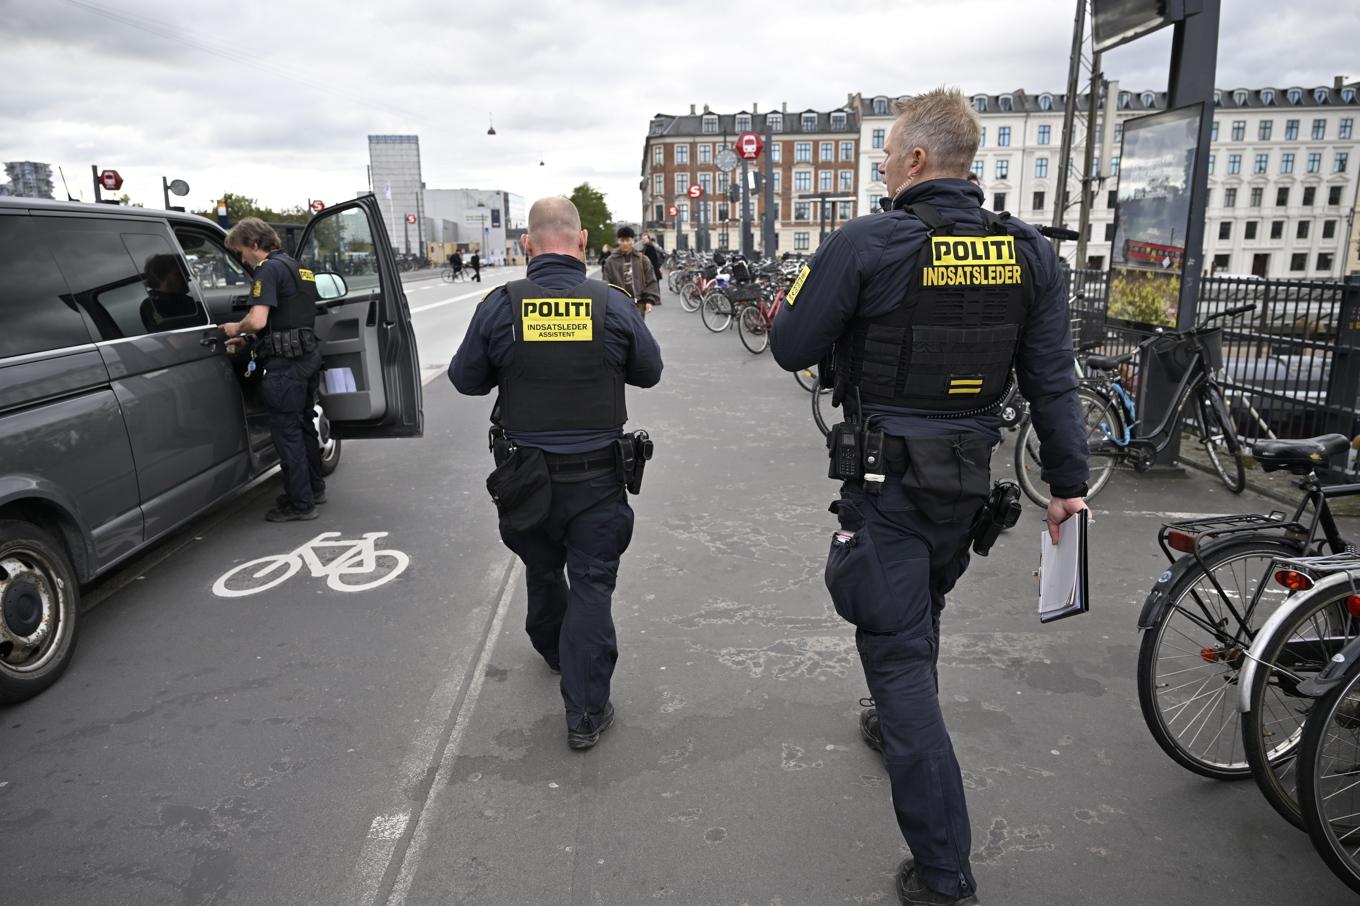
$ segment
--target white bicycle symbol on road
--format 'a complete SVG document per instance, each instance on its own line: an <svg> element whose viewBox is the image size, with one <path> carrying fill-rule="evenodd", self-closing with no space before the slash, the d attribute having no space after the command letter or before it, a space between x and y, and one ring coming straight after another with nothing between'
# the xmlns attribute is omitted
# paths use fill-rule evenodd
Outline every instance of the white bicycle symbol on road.
<svg viewBox="0 0 1360 906"><path fill-rule="evenodd" d="M267 556L243 563L224 574L214 583L213 593L221 597L242 597L262 592L278 586L299 572L305 564L313 578L325 578L328 586L335 591L352 593L372 589L393 580L409 566L409 555L397 550L376 548L376 541L387 536L387 532L365 533L361 539L340 539L340 532L324 532L290 553ZM318 551L337 548L341 551L337 556L323 561Z"/></svg>

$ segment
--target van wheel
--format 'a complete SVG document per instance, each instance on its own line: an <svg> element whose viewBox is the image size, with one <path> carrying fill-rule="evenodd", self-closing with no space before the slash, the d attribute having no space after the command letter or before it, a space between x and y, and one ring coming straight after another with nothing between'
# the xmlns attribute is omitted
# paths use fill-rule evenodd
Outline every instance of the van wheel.
<svg viewBox="0 0 1360 906"><path fill-rule="evenodd" d="M68 665L75 648L79 589L65 548L44 529L22 520L0 520L0 703L14 703L33 697L55 682Z"/></svg>
<svg viewBox="0 0 1360 906"><path fill-rule="evenodd" d="M326 477L333 473L338 467L341 454L341 440L331 435L329 422L320 406L316 406L315 411L315 420L320 445L321 459L321 474Z"/></svg>

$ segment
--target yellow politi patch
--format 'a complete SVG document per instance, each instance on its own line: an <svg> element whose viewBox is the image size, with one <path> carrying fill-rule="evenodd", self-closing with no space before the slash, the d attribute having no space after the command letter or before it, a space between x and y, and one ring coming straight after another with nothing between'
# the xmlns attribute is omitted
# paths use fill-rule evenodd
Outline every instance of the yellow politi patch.
<svg viewBox="0 0 1360 906"><path fill-rule="evenodd" d="M251 290L251 298L260 298L262 294L262 282L259 280L255 280Z"/></svg>
<svg viewBox="0 0 1360 906"><path fill-rule="evenodd" d="M588 299L569 298L543 298L539 299L524 299L521 304L522 335L525 341L591 341L593 337L592 302Z"/></svg>
<svg viewBox="0 0 1360 906"><path fill-rule="evenodd" d="M305 268L299 268L298 273L303 281L311 282L315 282L315 276L312 270Z"/></svg>
<svg viewBox="0 0 1360 906"><path fill-rule="evenodd" d="M1024 281L1017 259L1014 238L1010 236L988 236L984 237L932 237L931 242L931 265L923 269L922 282L923 287L953 286L1018 285Z"/></svg>
<svg viewBox="0 0 1360 906"><path fill-rule="evenodd" d="M788 292L785 298L786 303L791 307L795 304L796 299L804 284L810 274L810 266L804 265L795 281Z"/></svg>

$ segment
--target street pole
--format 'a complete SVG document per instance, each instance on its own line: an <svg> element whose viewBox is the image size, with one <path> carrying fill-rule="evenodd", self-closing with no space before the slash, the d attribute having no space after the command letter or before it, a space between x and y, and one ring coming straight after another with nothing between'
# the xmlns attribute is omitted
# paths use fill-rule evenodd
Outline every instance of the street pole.
<svg viewBox="0 0 1360 906"><path fill-rule="evenodd" d="M1099 107L1101 52L1092 51L1091 75L1088 102L1087 125L1083 166L1082 193L1079 210L1079 221L1076 258L1074 264L1076 268L1086 268L1089 224L1096 175L1093 171L1094 163L1096 118ZM1114 123L1106 122L1104 127L1112 132ZM1109 161L1103 161L1101 166L1108 166Z"/></svg>
<svg viewBox="0 0 1360 906"><path fill-rule="evenodd" d="M404 215L403 219L404 231L404 238L405 254L410 254L409 229L409 221Z"/></svg>
<svg viewBox="0 0 1360 906"><path fill-rule="evenodd" d="M1057 182L1054 215L1052 226L1063 227L1070 162L1077 97L1077 90L1081 61L1081 54L1084 41L1084 20L1087 0L1077 0L1064 111L1062 140L1059 158L1059 170ZM1061 240L1054 237L1052 241L1055 253L1060 253Z"/></svg>
<svg viewBox="0 0 1360 906"><path fill-rule="evenodd" d="M751 233L751 216L749 178L749 162L743 157L741 168L742 189L740 194L742 207L741 218L741 250L743 255L749 258L753 255L753 241Z"/></svg>
<svg viewBox="0 0 1360 906"><path fill-rule="evenodd" d="M169 189L168 181L163 175L162 180L163 188L164 206L166 210L170 210Z"/></svg>
<svg viewBox="0 0 1360 906"><path fill-rule="evenodd" d="M98 164L91 166L94 189L94 198L96 203L102 201Z"/></svg>
<svg viewBox="0 0 1360 906"><path fill-rule="evenodd" d="M776 228L774 204L772 148L773 144L773 133L767 113L766 120L764 160L764 207L762 219L763 228L762 237L763 255L768 258L773 257L776 253Z"/></svg>

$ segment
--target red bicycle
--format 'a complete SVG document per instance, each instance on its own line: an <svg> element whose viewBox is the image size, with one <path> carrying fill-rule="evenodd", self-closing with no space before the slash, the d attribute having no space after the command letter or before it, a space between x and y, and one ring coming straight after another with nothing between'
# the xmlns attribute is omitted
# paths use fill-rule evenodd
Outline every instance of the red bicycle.
<svg viewBox="0 0 1360 906"><path fill-rule="evenodd" d="M753 354L760 354L768 348L770 326L786 295L786 287L776 288L762 281L760 297L750 303L742 306L738 319L738 330L740 339L745 348Z"/></svg>

